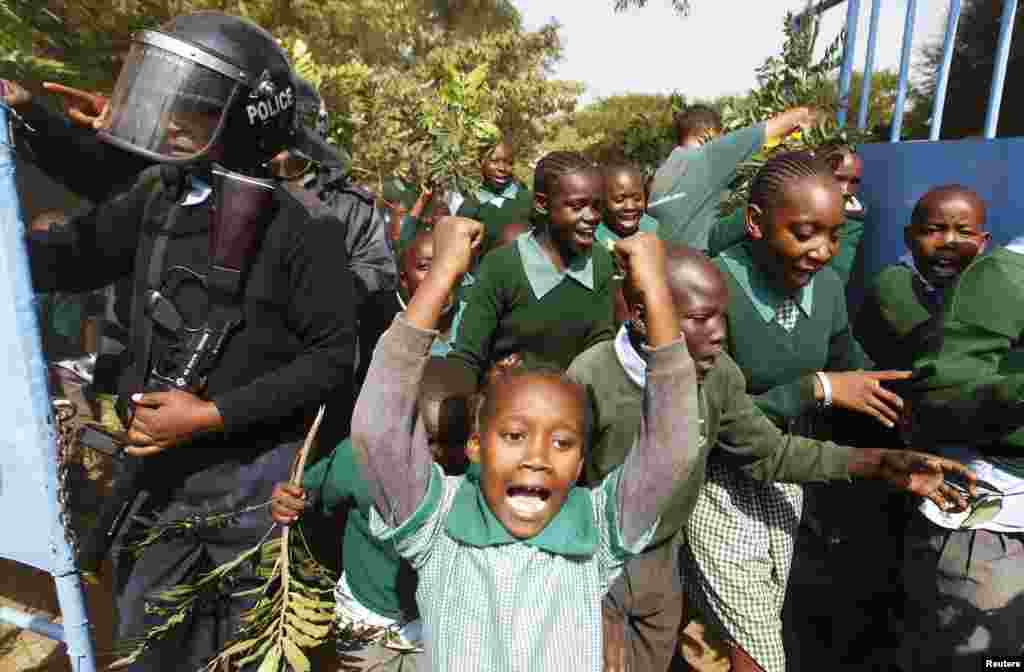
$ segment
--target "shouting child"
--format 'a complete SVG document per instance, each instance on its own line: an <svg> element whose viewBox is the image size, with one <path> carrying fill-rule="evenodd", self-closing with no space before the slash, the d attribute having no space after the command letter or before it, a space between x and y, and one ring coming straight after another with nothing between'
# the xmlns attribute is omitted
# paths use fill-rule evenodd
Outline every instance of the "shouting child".
<svg viewBox="0 0 1024 672"><path fill-rule="evenodd" d="M882 271L869 287L856 321L855 335L868 354L880 365L896 368L910 368L923 345L920 341L920 327L940 311L946 289L954 285L962 271L984 250L991 236L985 230L986 204L972 189L959 185L944 185L930 190L916 204L909 224L904 230L904 237L909 253L900 258L900 263Z"/></svg>
<svg viewBox="0 0 1024 672"><path fill-rule="evenodd" d="M479 478L447 477L431 464L422 421L417 416L416 394L438 317L459 276L469 270L473 248L481 243L482 225L467 219L444 219L434 231L438 258L406 310L382 338L356 407L352 433L375 504L371 512L371 528L382 540L390 540L419 573L418 600L433 670L602 670L601 599L627 559L649 544L662 508L677 482L689 479L699 450L694 366L680 333L665 278L663 249L653 237L628 238L615 247L632 291L642 298L648 312L649 367L645 383L645 413L635 445L625 463L592 490L576 487L590 442L588 403L583 388L557 372L526 372L498 375L484 393L467 453L480 466Z"/></svg>

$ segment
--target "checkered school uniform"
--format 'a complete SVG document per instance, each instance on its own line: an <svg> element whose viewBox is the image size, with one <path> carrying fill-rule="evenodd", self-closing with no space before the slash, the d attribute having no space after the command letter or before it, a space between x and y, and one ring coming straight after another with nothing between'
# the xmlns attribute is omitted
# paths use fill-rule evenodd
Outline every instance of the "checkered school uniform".
<svg viewBox="0 0 1024 672"><path fill-rule="evenodd" d="M785 672L786 662L782 636L782 609L802 510L803 490L800 485L758 482L740 471L712 460L708 462L706 482L699 492L695 508L685 530L687 542L683 547L680 560L686 597L706 621L739 645L767 672Z"/></svg>

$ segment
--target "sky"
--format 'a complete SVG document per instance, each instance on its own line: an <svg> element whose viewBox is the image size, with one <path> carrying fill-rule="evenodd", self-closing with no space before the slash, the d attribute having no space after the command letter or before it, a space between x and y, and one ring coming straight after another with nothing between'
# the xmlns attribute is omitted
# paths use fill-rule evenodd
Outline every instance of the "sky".
<svg viewBox="0 0 1024 672"><path fill-rule="evenodd" d="M647 7L617 14L613 10L613 0L512 0L522 13L527 28L534 29L554 18L562 25L561 32L566 56L556 69L556 78L580 81L588 86L581 103L625 92L668 93L676 89L691 99L744 93L755 85L755 70L767 57L780 52L783 39L782 21L787 11L806 8L806 0L691 0L692 11L687 18L673 13L669 0L649 0ZM882 0L875 70L888 68L898 72L907 0ZM915 59L922 45L943 34L946 0L919 0L913 40ZM845 24L848 7L844 4L825 12L818 49L832 41ZM871 1L862 0L857 40L856 69L862 69L865 61Z"/></svg>

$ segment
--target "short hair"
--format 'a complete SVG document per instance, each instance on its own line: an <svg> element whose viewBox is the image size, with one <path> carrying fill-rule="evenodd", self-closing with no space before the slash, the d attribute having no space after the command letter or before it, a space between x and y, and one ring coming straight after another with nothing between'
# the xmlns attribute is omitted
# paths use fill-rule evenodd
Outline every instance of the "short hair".
<svg viewBox="0 0 1024 672"><path fill-rule="evenodd" d="M987 207L985 201L972 188L959 184L948 184L938 186L928 190L916 203L912 212L911 219L911 224L922 224L926 214L928 202L941 197L960 196L973 203L979 208L981 215L980 230L985 230L987 214Z"/></svg>
<svg viewBox="0 0 1024 672"><path fill-rule="evenodd" d="M554 151L546 155L537 163L534 173L534 192L545 194L550 198L561 176L594 170L596 165L578 152L568 151Z"/></svg>
<svg viewBox="0 0 1024 672"><path fill-rule="evenodd" d="M682 143L685 138L704 134L708 132L721 133L723 129L723 123L720 115L715 109L707 105L695 104L687 107L674 115L674 124L678 142Z"/></svg>
<svg viewBox="0 0 1024 672"><path fill-rule="evenodd" d="M749 199L750 204L758 206L764 213L782 203L788 186L795 181L810 178L816 178L835 181L834 170L821 158L812 152L787 152L769 159L760 169L751 183Z"/></svg>
<svg viewBox="0 0 1024 672"><path fill-rule="evenodd" d="M409 261L411 253L425 242L433 240L433 236L432 229L421 226L416 229L415 234L399 242L397 254L398 271L404 270L405 266Z"/></svg>
<svg viewBox="0 0 1024 672"><path fill-rule="evenodd" d="M474 402L475 410L475 427L477 432L484 433L495 409L497 391L500 387L515 379L526 377L545 377L554 379L558 382L574 388L579 391L584 409L584 442L587 447L590 443L593 425L593 409L586 387L569 376L564 369L545 363L537 363L531 364L523 362L515 366L505 369L481 389Z"/></svg>
<svg viewBox="0 0 1024 672"><path fill-rule="evenodd" d="M646 182L646 176L645 172L638 164L628 161L615 161L602 166L602 174L605 180L607 180L617 175L625 173L637 177L643 187Z"/></svg>

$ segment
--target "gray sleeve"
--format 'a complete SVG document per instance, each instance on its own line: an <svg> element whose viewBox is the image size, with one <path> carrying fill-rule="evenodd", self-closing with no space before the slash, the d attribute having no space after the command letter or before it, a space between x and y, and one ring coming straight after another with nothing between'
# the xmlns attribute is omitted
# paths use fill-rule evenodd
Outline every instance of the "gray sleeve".
<svg viewBox="0 0 1024 672"><path fill-rule="evenodd" d="M651 351L648 365L641 424L635 446L624 462L618 485L618 506L622 540L629 547L647 533L658 520L661 506L670 501L676 483L686 481L698 462L701 438L696 372L685 342L681 339L672 344Z"/></svg>
<svg viewBox="0 0 1024 672"><path fill-rule="evenodd" d="M417 406L418 390L436 332L418 329L405 322L404 315L399 315L379 341L355 407L351 425L351 438L362 473L383 522L395 529L411 517L425 497L431 475L432 456L429 449L426 431Z"/></svg>

